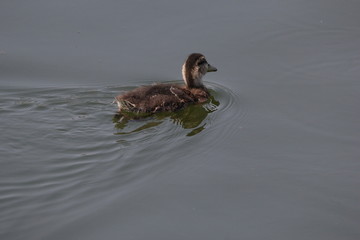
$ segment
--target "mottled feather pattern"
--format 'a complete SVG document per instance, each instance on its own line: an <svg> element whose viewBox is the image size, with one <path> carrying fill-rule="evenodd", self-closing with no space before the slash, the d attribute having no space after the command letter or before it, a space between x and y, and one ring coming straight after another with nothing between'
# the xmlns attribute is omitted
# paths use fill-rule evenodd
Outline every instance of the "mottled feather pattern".
<svg viewBox="0 0 360 240"><path fill-rule="evenodd" d="M183 65L182 72L185 84L186 85L164 84L157 84L149 86L143 86L116 97L115 100L117 103L120 111L126 111L148 113L153 113L163 111L176 111L192 103L202 103L207 101L210 95L208 91L202 82L202 77L207 71L210 66L203 55L198 53L194 53L189 56Z"/></svg>

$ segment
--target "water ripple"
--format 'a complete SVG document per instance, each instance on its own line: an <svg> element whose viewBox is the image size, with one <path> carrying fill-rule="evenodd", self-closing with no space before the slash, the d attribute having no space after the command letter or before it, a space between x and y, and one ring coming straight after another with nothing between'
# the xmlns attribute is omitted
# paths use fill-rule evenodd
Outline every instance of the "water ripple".
<svg viewBox="0 0 360 240"><path fill-rule="evenodd" d="M175 113L158 114L148 118L128 121L124 126L120 125L116 116L116 106L111 103L115 95L129 88L108 87L99 89L93 88L71 88L57 89L53 88L35 89L6 89L1 93L0 108L0 123L4 128L0 140L3 144L0 148L2 163L0 190L0 210L2 214L0 221L0 232L13 231L20 233L31 228L29 224L21 228L15 228L23 221L31 222L35 215L43 215L44 222L50 214L54 216L59 212L66 211L70 214L78 213L81 218L81 208L91 201L118 194L136 184L141 184L155 176L158 172L168 170L170 164L179 156L184 157L191 152L182 151L202 140L205 144L197 145L200 153L209 145L216 145L232 134L236 134L243 124L246 115L238 95L224 86L213 83L207 83L214 99L204 105L195 105ZM56 216L51 220L56 222Z"/></svg>

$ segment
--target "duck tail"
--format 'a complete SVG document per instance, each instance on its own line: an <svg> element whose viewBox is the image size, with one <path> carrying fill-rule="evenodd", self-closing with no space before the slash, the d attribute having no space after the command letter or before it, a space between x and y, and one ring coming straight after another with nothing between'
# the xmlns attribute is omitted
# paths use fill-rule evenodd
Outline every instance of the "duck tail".
<svg viewBox="0 0 360 240"><path fill-rule="evenodd" d="M116 97L114 101L115 102L117 103L119 110L120 111L124 110L126 111L130 111L135 108L135 104L132 103L124 99Z"/></svg>

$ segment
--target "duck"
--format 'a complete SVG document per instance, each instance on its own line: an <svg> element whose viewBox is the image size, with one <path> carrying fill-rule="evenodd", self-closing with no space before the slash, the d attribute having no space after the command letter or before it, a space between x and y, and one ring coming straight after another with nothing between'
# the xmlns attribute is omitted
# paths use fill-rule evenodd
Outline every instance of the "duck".
<svg viewBox="0 0 360 240"><path fill-rule="evenodd" d="M203 83L202 78L208 72L216 72L217 68L209 64L203 54L199 53L191 53L182 66L182 76L185 84L172 84L160 83L146 86L142 86L115 97L115 102L117 103L119 112L126 111L126 112L145 113L153 113L169 111L177 111L191 104L204 103L210 98L210 93Z"/></svg>

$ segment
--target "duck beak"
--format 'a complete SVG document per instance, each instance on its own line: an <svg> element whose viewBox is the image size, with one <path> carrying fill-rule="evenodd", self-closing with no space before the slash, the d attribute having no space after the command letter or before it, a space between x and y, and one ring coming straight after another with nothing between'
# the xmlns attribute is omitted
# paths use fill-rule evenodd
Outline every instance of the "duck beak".
<svg viewBox="0 0 360 240"><path fill-rule="evenodd" d="M216 72L217 70L217 68L209 64L207 71L208 72Z"/></svg>

